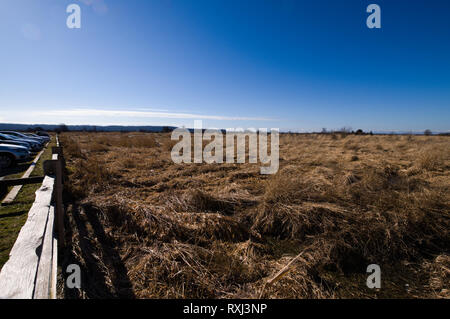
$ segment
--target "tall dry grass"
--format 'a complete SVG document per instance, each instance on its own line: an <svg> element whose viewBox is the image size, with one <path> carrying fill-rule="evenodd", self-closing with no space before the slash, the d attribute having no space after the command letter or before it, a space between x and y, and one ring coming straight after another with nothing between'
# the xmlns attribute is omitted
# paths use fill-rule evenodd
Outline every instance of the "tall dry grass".
<svg viewBox="0 0 450 319"><path fill-rule="evenodd" d="M124 264L135 296L141 298L346 298L400 297L409 298L448 297L450 208L449 141L448 137L322 135L282 135L280 141L280 171L272 176L259 175L259 165L249 164L202 164L176 165L171 162L169 148L173 143L167 134L155 134L143 144L131 142L132 136L117 134L73 134L62 143L77 142L67 156L71 171L70 182L83 190L73 202L101 220L109 241L117 249ZM378 263L383 270L383 290L371 291L365 285L367 264ZM72 223L74 258L82 263L82 234L77 234L76 223ZM109 276L104 285L105 296L112 294L121 284ZM112 272L108 256L98 247L92 248L105 266L105 273ZM99 284L87 284L84 292L98 294ZM91 148L92 142L104 145L107 150L101 152ZM289 268L283 277L272 280L287 264ZM94 282L94 274L84 274Z"/></svg>

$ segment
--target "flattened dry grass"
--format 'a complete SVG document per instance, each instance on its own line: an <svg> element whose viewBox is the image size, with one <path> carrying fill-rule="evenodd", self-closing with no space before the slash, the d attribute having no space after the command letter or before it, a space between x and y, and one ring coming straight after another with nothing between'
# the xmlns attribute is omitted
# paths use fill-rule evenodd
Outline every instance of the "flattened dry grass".
<svg viewBox="0 0 450 319"><path fill-rule="evenodd" d="M306 135L284 134L280 137L280 171L272 176L260 175L258 164L201 164L175 165L170 158L170 134L69 133L62 137L63 143L77 143L66 150L71 186L69 193L75 215L80 208L99 219L108 242L118 251L135 298L356 298L448 298L449 287L450 207L450 141L448 137L326 135L310 134ZM99 284L96 273L86 271L86 283L83 293L88 296L118 295L123 281L104 274L113 273L115 265L97 244L92 250L102 267L101 274L106 279ZM380 264L383 274L383 289L374 291L366 287L366 267L372 263ZM76 223L70 220L73 230L70 239L74 260L82 264L87 264L81 248L86 235L78 231ZM301 253L282 278L266 283ZM99 152L97 143L105 149Z"/></svg>

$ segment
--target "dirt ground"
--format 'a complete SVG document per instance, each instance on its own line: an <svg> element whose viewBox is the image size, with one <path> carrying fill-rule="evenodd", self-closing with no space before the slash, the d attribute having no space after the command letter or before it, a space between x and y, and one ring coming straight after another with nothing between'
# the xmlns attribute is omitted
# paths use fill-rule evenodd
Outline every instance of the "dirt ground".
<svg viewBox="0 0 450 319"><path fill-rule="evenodd" d="M61 136L67 163L68 180L65 187L67 209L67 249L62 259L65 264L78 263L82 270L82 289L59 291L67 298L355 298L450 298L450 170L450 137L443 136L316 134L280 134L280 169L276 175L260 175L260 164L173 164L169 153L175 142L170 140L170 134L138 133L68 133ZM381 266L381 289L370 289L366 287L367 267L370 263ZM297 256L296 261L280 276L275 276Z"/></svg>

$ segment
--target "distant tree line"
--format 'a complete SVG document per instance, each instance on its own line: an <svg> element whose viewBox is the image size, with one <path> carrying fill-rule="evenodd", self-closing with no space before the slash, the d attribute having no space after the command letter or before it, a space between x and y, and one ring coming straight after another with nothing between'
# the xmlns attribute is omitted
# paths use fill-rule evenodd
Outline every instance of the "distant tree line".
<svg viewBox="0 0 450 319"><path fill-rule="evenodd" d="M358 135L373 135L373 132L371 131L369 132L365 132L361 129L357 129L355 132L351 127L344 127L338 130L331 130L329 131L325 128L324 127L320 133L321 134L338 134L351 135L349 134Z"/></svg>
<svg viewBox="0 0 450 319"><path fill-rule="evenodd" d="M132 132L153 133L158 132L169 133L173 131L175 127L166 126L145 128L133 127L113 127L116 128L112 130L110 129L105 130L104 126L99 129L95 126L88 125L86 126L74 126L70 127L63 123L51 128L44 128L40 126L33 126L20 128L5 128L5 130L16 130L28 132L45 131L53 131L57 133L72 131L89 132L98 132L107 131L112 132L114 131L124 133ZM373 135L373 131L366 132L361 129L354 130L350 127L342 127L341 129L333 130L328 130L327 128L323 128L318 134L329 134L352 135ZM438 135L443 136L449 136L450 132L437 133L433 133L430 129L426 129L422 134L426 136ZM294 134L293 132L289 131L288 134ZM221 130L223 134L227 131ZM395 131L389 134L396 134ZM308 134L306 133L296 133L299 134ZM410 135L413 135L411 131Z"/></svg>
<svg viewBox="0 0 450 319"><path fill-rule="evenodd" d="M65 124L59 124L53 131L57 133L66 132L71 131L67 125ZM172 131L176 128L167 126L163 126L158 132L168 133L172 132ZM84 128L80 131L87 132L97 132L97 126L89 126L86 128ZM136 131L144 133L154 133L158 131L147 129L136 129ZM123 129L118 132L125 133L133 131ZM31 129L32 131L36 131L38 129Z"/></svg>

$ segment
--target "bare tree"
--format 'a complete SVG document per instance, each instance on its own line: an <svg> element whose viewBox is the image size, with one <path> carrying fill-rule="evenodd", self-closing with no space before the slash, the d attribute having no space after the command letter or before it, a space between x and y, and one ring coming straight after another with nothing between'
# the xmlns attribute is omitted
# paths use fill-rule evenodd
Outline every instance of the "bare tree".
<svg viewBox="0 0 450 319"><path fill-rule="evenodd" d="M59 126L55 128L55 132L59 133L64 132L70 131L69 130L68 128L67 125L63 124L60 124Z"/></svg>

